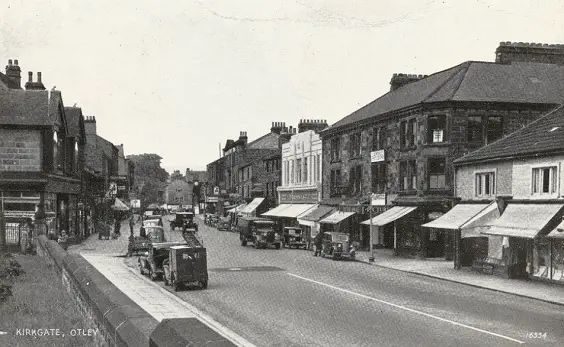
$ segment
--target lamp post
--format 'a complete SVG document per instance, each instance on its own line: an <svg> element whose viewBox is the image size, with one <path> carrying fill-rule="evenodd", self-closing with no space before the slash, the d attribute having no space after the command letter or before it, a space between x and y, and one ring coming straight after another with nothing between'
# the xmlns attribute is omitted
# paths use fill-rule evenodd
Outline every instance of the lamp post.
<svg viewBox="0 0 564 347"><path fill-rule="evenodd" d="M371 204L369 208L370 214L370 231L369 240L370 246L369 244L370 250L369 262L374 262L373 242L373 222L372 220L373 216L373 212L372 201L369 203Z"/></svg>

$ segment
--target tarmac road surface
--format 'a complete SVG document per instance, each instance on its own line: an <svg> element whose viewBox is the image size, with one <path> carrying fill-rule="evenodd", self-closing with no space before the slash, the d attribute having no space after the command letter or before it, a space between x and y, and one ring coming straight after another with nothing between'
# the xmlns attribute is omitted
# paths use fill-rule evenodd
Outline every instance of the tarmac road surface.
<svg viewBox="0 0 564 347"><path fill-rule="evenodd" d="M561 345L564 340L564 307L534 300L356 262L331 260L313 256L311 251L288 249L255 249L251 246L241 247L237 234L208 227L199 220L199 233L208 251L209 286L207 290L186 290L174 294L258 346L480 346ZM168 240L181 239L181 230L170 231L166 222ZM136 258L128 258L125 263L136 268Z"/></svg>

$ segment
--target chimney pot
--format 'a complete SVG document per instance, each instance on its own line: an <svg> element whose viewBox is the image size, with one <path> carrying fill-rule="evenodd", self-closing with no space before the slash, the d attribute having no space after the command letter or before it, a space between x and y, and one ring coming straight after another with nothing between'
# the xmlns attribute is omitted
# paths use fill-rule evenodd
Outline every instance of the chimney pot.
<svg viewBox="0 0 564 347"><path fill-rule="evenodd" d="M8 65L11 66L12 66L12 61L10 58L8 61Z"/></svg>
<svg viewBox="0 0 564 347"><path fill-rule="evenodd" d="M18 59L14 60L14 65L18 66L18 60L16 60Z"/></svg>
<svg viewBox="0 0 564 347"><path fill-rule="evenodd" d="M39 83L43 82L41 81L41 77L42 73L41 72L37 72L37 82Z"/></svg>
<svg viewBox="0 0 564 347"><path fill-rule="evenodd" d="M29 82L33 82L32 81L33 72L29 71L28 74L28 76Z"/></svg>

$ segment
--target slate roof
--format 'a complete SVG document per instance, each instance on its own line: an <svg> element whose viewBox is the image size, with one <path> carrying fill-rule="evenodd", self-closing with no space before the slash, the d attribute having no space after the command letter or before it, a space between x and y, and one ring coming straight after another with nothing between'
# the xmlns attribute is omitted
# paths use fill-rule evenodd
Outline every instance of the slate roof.
<svg viewBox="0 0 564 347"><path fill-rule="evenodd" d="M81 133L80 128L80 119L82 116L82 112L81 108L75 107L64 107L64 109L67 121L68 131L68 136L76 138L80 137Z"/></svg>
<svg viewBox="0 0 564 347"><path fill-rule="evenodd" d="M476 150L454 161L457 164L461 164L479 161L492 161L505 158L516 157L541 156L553 153L564 153L564 106L562 106L530 123L525 127L491 144Z"/></svg>
<svg viewBox="0 0 564 347"><path fill-rule="evenodd" d="M28 125L51 126L53 123L49 116L49 91L37 91L13 90L9 90L0 90L0 125Z"/></svg>
<svg viewBox="0 0 564 347"><path fill-rule="evenodd" d="M16 89L21 90L21 87L15 82L10 78L4 74L5 73L0 72L0 83L4 84L7 88L12 89Z"/></svg>
<svg viewBox="0 0 564 347"><path fill-rule="evenodd" d="M548 104L553 104L557 105L564 101L564 66L554 64L523 62L514 62L510 64L502 64L487 62L468 61L443 71L438 72L420 80L405 85L384 95L335 123L329 128L327 132L367 119L406 108L428 103L452 101L467 102L498 102Z"/></svg>

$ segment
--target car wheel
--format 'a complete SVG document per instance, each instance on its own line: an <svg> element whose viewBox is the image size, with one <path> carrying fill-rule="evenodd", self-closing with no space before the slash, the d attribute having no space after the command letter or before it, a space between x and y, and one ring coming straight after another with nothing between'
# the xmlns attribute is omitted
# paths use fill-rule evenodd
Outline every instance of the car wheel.
<svg viewBox="0 0 564 347"><path fill-rule="evenodd" d="M275 248L278 249L282 248L281 247L281 245L282 244L279 243L275 244Z"/></svg>
<svg viewBox="0 0 564 347"><path fill-rule="evenodd" d="M206 280L200 282L202 290L203 289L207 289L208 285L208 281Z"/></svg>
<svg viewBox="0 0 564 347"><path fill-rule="evenodd" d="M167 286L169 285L169 283L165 272L165 275L163 275L164 285Z"/></svg>
<svg viewBox="0 0 564 347"><path fill-rule="evenodd" d="M157 281L157 276L156 274L151 271L153 270L149 270L149 276L152 281Z"/></svg>
<svg viewBox="0 0 564 347"><path fill-rule="evenodd" d="M321 257L324 258L325 258L325 254L322 249L321 253Z"/></svg>
<svg viewBox="0 0 564 347"><path fill-rule="evenodd" d="M241 240L241 246L246 246L247 244L247 242L243 240L242 242Z"/></svg>
<svg viewBox="0 0 564 347"><path fill-rule="evenodd" d="M139 264L139 270L140 274L144 275L143 266L142 268L141 264Z"/></svg>

